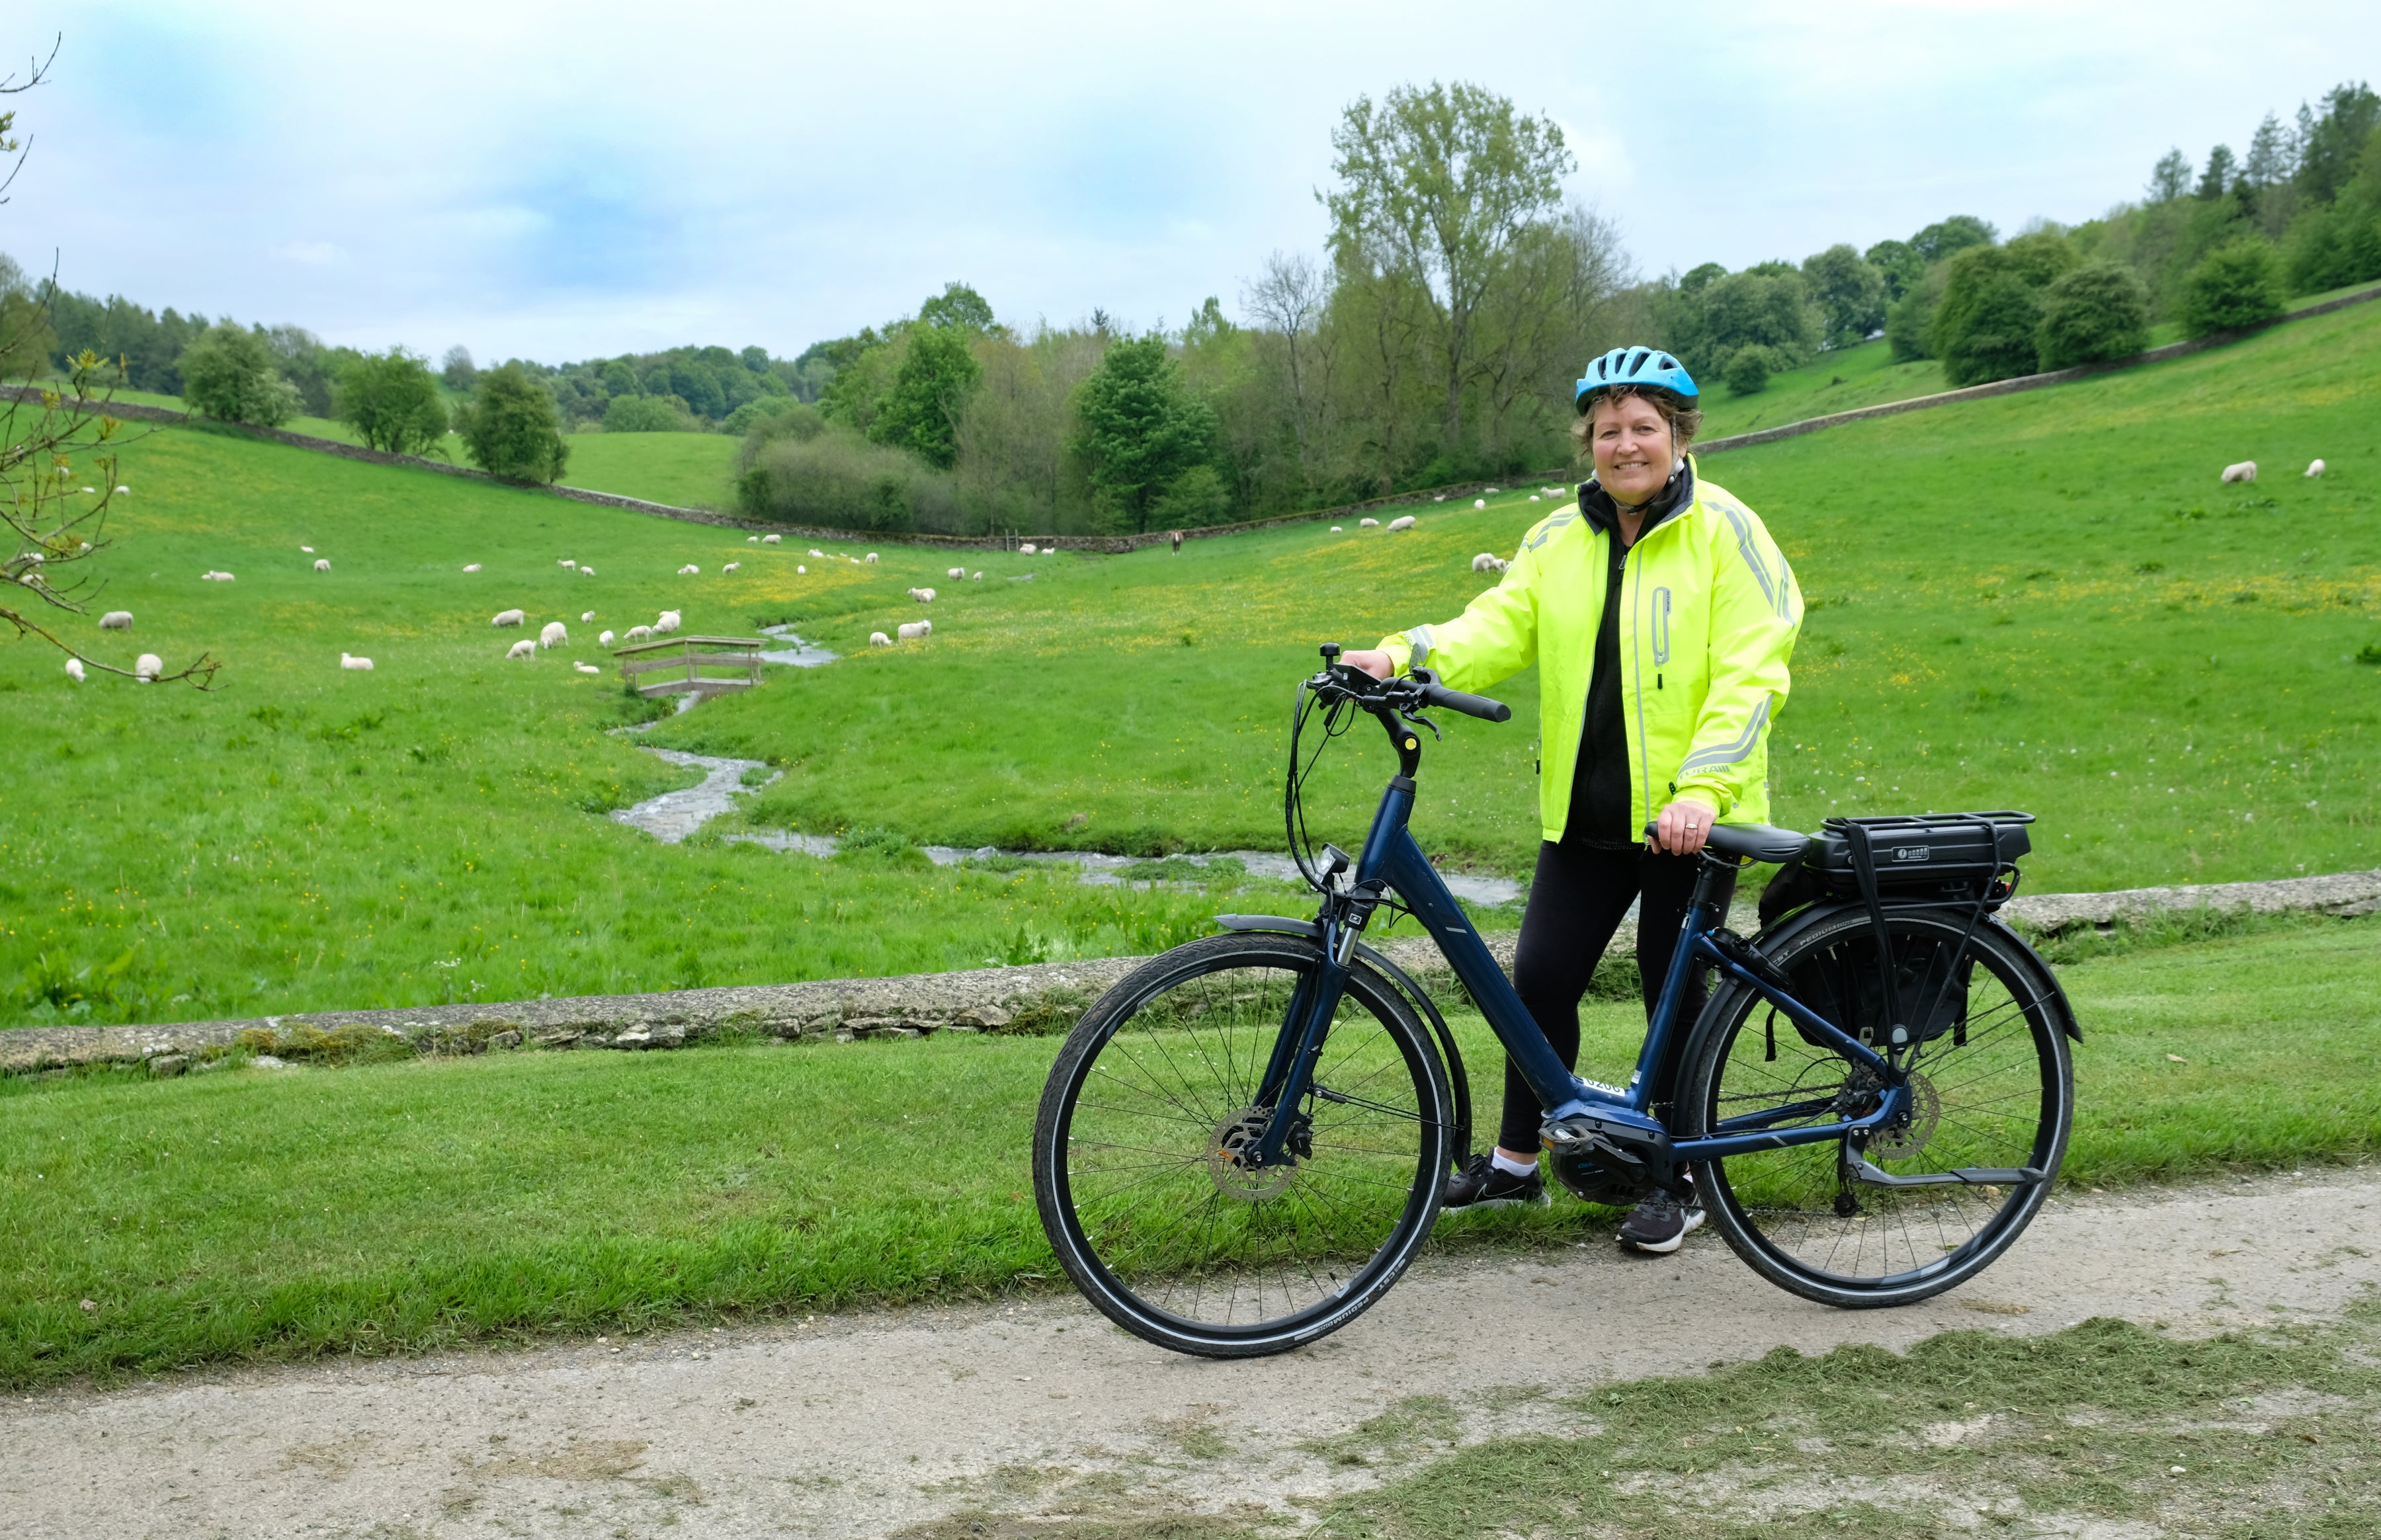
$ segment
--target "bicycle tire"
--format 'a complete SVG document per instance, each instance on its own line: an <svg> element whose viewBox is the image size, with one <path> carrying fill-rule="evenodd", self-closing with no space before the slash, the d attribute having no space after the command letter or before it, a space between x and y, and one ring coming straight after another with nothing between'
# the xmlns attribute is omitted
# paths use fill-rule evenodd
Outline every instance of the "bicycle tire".
<svg viewBox="0 0 2381 1540"><path fill-rule="evenodd" d="M1695 1178L1712 1224L1754 1271L1800 1296L1843 1308L1889 1307L1922 1301L1973 1278L2012 1245L2047 1198L2072 1129L2073 1083L2063 1013L2045 966L2017 937L1994 922L1974 927L1965 970L1948 966L1971 916L1955 909L1888 910L1902 1010L1921 1038L1909 1061L1921 1090L1915 1113L1899 1130L1883 1130L1856 1146L1874 1168L1903 1176L1968 1168L2031 1168L2045 1174L2035 1182L1886 1188L1850 1179L1842 1158L1848 1141L1831 1140L1698 1163ZM1830 1103L1803 1122L1859 1115L1867 1091L1850 1059L1805 1037L1748 986L1725 988L1705 1008L1689 1047L1679 1104L1682 1136L1697 1137L1722 1119L1780 1104ZM1871 917L1854 907L1792 927L1763 952L1795 982L1795 996L1838 1026L1881 1035L1884 1025ZM1956 971L1969 977L1935 993Z"/></svg>
<svg viewBox="0 0 2381 1540"><path fill-rule="evenodd" d="M1377 1301L1404 1271L1433 1229L1456 1134L1447 1075L1423 1025L1389 981L1359 961L1331 1029L1301 1112L1312 1122L1297 1165L1251 1170L1232 1163L1228 1145L1264 1114L1249 1102L1286 1019L1290 993L1324 964L1320 943L1299 936L1239 934L1196 940L1155 957L1104 994L1070 1033L1052 1069L1037 1115L1033 1156L1035 1194L1045 1232L1068 1277L1096 1307L1124 1329L1164 1348L1207 1357L1250 1357L1283 1352L1338 1330Z"/></svg>

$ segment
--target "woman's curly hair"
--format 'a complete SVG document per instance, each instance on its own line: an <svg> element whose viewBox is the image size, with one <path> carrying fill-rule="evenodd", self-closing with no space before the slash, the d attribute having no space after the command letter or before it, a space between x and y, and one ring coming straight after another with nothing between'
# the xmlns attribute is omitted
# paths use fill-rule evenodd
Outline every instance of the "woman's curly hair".
<svg viewBox="0 0 2381 1540"><path fill-rule="evenodd" d="M1591 393L1570 430L1581 457L1589 456L1594 410L1600 406L1637 398L1653 406L1666 420L1674 439L1674 454L1684 455L1700 428L1703 414L1698 406L1670 390L1627 383L1606 388Z"/></svg>

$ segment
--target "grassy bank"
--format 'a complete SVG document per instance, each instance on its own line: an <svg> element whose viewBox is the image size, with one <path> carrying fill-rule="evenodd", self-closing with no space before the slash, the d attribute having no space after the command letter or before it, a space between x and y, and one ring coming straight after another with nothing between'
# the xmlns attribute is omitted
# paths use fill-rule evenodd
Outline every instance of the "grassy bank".
<svg viewBox="0 0 2381 1540"><path fill-rule="evenodd" d="M1026 1136L1054 1047L1048 1038L945 1037L920 1042L716 1049L671 1054L519 1054L333 1071L231 1071L157 1084L120 1073L0 1085L0 1386L235 1358L414 1351L466 1340L648 1327L716 1316L1051 1286L1055 1275L1031 1205ZM2088 1037L2078 1057L2081 1115L2066 1180L2092 1186L2370 1155L2381 1146L2380 1008L2368 985L2381 919L2289 923L2234 939L2145 950L2072 965L2067 977ZM1551 1209L1471 1217L1441 1230L1440 1246L1559 1245L1601 1232L1609 1215L1563 1201ZM1632 1004L1592 1004L1582 1069L1625 1063L1642 1018ZM1476 1018L1459 1021L1485 1117L1494 1118L1496 1048Z"/></svg>

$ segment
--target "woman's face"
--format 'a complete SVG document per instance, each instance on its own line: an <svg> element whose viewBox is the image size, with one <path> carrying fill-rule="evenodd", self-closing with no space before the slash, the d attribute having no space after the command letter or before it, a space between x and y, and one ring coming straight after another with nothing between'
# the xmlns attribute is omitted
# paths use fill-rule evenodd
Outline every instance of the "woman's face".
<svg viewBox="0 0 2381 1540"><path fill-rule="evenodd" d="M1651 403L1636 395L1598 402L1593 409L1589 442L1597 481L1620 503L1641 503L1654 495L1668 481L1676 456L1668 423Z"/></svg>

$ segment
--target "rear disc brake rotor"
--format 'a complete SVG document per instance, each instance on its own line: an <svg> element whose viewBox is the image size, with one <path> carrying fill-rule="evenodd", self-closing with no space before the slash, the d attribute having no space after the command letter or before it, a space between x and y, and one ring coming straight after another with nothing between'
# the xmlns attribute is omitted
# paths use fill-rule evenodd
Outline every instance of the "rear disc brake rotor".
<svg viewBox="0 0 2381 1540"><path fill-rule="evenodd" d="M1911 1110L1908 1123L1874 1134L1866 1149L1870 1159L1899 1160L1913 1158L1923 1150L1937 1127L1941 1111L1939 1096L1930 1080L1921 1073L1910 1075Z"/></svg>

